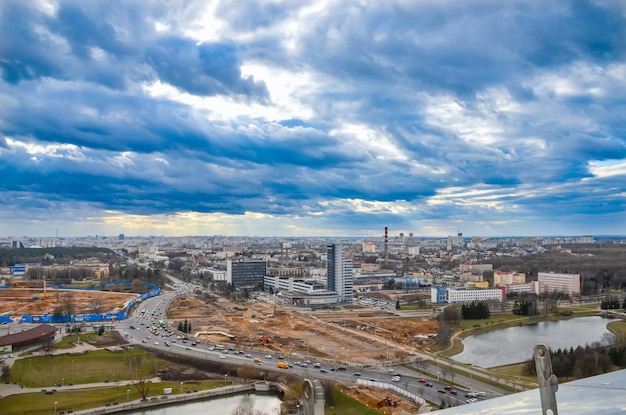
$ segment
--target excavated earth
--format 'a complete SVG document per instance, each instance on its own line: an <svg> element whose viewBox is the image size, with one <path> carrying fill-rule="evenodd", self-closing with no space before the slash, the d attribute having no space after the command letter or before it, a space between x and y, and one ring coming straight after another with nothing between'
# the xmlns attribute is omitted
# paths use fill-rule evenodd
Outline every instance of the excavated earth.
<svg viewBox="0 0 626 415"><path fill-rule="evenodd" d="M311 311L278 306L274 312L272 304L261 301L244 306L219 298L216 302L207 302L196 297L185 297L175 301L168 310L168 321L175 326L186 319L192 326L192 335L205 342L231 343L242 349L253 346L266 348L268 352L297 357L310 356L345 365L379 365L390 361L397 362L407 360L411 351L432 345L430 340L415 340L417 335L425 336L437 332L437 322L429 318L405 318L384 312L363 310Z"/></svg>

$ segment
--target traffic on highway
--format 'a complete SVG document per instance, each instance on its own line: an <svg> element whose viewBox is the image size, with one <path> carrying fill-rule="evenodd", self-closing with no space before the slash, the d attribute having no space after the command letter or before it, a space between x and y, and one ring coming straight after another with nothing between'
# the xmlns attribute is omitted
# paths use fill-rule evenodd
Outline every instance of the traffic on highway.
<svg viewBox="0 0 626 415"><path fill-rule="evenodd" d="M263 366L268 369L289 371L302 376L332 379L342 383L359 381L374 385L389 383L432 402L439 402L445 394L448 401L456 405L471 403L487 398L487 392L463 390L436 379L426 379L414 371L401 366L391 367L348 367L321 360L312 360L298 355L286 356L270 353L266 350L259 350L251 346L228 343L209 343L199 340L190 333L182 333L167 323L166 313L170 303L178 297L193 293L194 286L172 278L174 291L164 291L158 296L145 300L122 322L115 327L127 340L133 343L140 343L145 347L162 349L169 352L211 360L234 365L250 365ZM497 392L490 392L489 397L500 394Z"/></svg>

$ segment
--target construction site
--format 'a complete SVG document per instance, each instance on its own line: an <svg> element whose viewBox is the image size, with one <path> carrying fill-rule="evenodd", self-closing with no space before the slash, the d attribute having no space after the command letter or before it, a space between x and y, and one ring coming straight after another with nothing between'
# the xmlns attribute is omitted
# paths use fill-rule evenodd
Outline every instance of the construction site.
<svg viewBox="0 0 626 415"><path fill-rule="evenodd" d="M340 366L358 368L369 366L383 366L382 380L387 381L388 371L384 366L408 361L416 351L428 349L433 343L432 334L437 332L437 321L429 317L405 318L379 310L360 309L306 310L276 306L270 301L249 301L245 305L233 303L223 298L217 298L213 301L206 301L194 296L187 296L174 301L168 310L168 322L175 327L180 322L186 320L192 325L191 335L199 339L201 343L230 345L238 350L259 349L275 356L283 356L291 362L310 360L328 367ZM379 409L389 408L389 413L400 414L413 414L417 412L417 405L392 394L388 391L361 385L344 385L345 393L371 407Z"/></svg>
<svg viewBox="0 0 626 415"><path fill-rule="evenodd" d="M25 285L19 288L0 289L0 315L9 315L13 320L17 320L26 315L42 315L58 313L65 314L70 307L73 314L106 313L121 310L126 302L137 297L137 293L128 293L104 291L61 289L44 286L40 281L31 286Z"/></svg>
<svg viewBox="0 0 626 415"><path fill-rule="evenodd" d="M318 359L347 366L378 366L408 360L413 351L427 348L433 343L429 335L437 332L437 321L430 318L403 318L384 311L363 309L344 309L313 311L282 307L277 308L270 302L259 301L248 302L245 306L220 298L210 303L196 297L188 296L177 300L169 307L168 320L175 326L179 321L188 320L192 326L192 334L197 333L201 341L211 343L229 343L239 348L262 347L271 353L300 358Z"/></svg>

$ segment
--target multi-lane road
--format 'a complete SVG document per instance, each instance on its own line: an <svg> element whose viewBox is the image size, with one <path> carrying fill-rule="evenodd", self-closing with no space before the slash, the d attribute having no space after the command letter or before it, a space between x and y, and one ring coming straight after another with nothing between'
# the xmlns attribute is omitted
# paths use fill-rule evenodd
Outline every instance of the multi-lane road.
<svg viewBox="0 0 626 415"><path fill-rule="evenodd" d="M178 297L193 293L193 285L172 278L175 290L163 292L158 296L145 300L123 321L117 323L115 328L131 342L173 353L235 365L257 365L273 370L282 370L302 376L330 379L343 383L349 383L364 379L372 382L389 383L432 402L439 402L444 399L454 405L466 403L467 399L465 395L469 390L485 392L486 397L501 395L502 390L488 390L486 385L480 385L472 379L457 375L454 383L458 385L468 385L465 390L449 385L437 376L439 369L435 366L423 365L423 369L433 375L428 378L423 378L414 371L400 366L372 367L362 368L337 366L332 362L321 360L312 361L282 356L245 345L208 343L199 341L191 335L184 339L184 334L177 331L175 327L160 327L159 321L166 321L166 314L169 304ZM288 362L288 368L284 369L276 367L279 361ZM395 378L391 380L394 375L401 375Z"/></svg>
<svg viewBox="0 0 626 415"><path fill-rule="evenodd" d="M115 321L115 327L129 342L173 353L235 365L257 365L269 369L279 371L283 370L300 376L334 380L343 383L356 382L360 379L382 383L389 383L434 403L445 400L454 405L466 403L467 399L465 395L468 391L481 391L488 397L500 396L504 391L479 383L471 377L456 375L453 382L457 385L465 385L464 389L454 387L443 381L441 369L428 361L419 366L422 371L431 375L423 378L419 373L401 366L369 367L362 368L338 366L332 362L321 359L312 361L283 356L246 345L236 345L231 343L215 344L200 342L190 334L187 339L174 327L161 327L159 321L166 321L166 313L171 302L181 296L192 294L195 287L191 284L170 278L175 290L169 291L162 291L160 295L145 300L136 307L124 321ZM0 326L0 334L12 333L29 328L30 324L21 326L14 324ZM283 369L277 367L278 360L287 362L289 368Z"/></svg>

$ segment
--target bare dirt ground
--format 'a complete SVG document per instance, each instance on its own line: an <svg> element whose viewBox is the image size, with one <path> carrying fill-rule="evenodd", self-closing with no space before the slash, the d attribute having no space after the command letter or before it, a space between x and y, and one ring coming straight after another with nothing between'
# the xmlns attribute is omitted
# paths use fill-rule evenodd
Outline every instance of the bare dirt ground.
<svg viewBox="0 0 626 415"><path fill-rule="evenodd" d="M268 302L248 302L245 306L220 298L213 302L207 302L197 297L185 297L177 300L169 307L168 321L175 326L186 319L191 323L193 336L210 343L232 343L237 349L262 348L273 354L282 354L292 361L307 359L325 361L329 364L351 366L382 365L388 362L398 363L410 357L410 353L432 345L432 339L422 340L415 335L425 336L438 331L437 321L429 318L405 318L378 310L360 309L349 310L313 311L277 306L274 313L274 305ZM388 413L405 415L417 413L419 406L388 391L360 386L346 389L346 393L370 407L382 410L388 409ZM235 336L234 340L217 332L222 332ZM396 406L390 406L394 401Z"/></svg>
<svg viewBox="0 0 626 415"><path fill-rule="evenodd" d="M429 343L418 344L413 336L437 333L437 321L425 318L403 318L379 311L357 310L344 310L328 312L302 310L277 306L275 315L271 317L273 305L266 302L249 303L245 306L233 304L221 298L215 303L207 303L197 297L187 297L178 300L171 305L168 314L169 321L175 325L186 319L192 324L192 334L207 342L229 342L229 338L214 332L224 332L237 337L233 342L242 348L253 346L266 348L270 352L296 357L310 356L334 361L338 364L367 365L379 365L385 362L406 360L413 348L427 347Z"/></svg>
<svg viewBox="0 0 626 415"><path fill-rule="evenodd" d="M384 390L368 387L361 386L357 387L345 388L343 390L346 394L371 408L377 409L395 415L413 415L417 413L420 408L417 404L413 403Z"/></svg>
<svg viewBox="0 0 626 415"><path fill-rule="evenodd" d="M0 314L8 314L15 318L24 315L38 315L46 313L53 313L57 307L63 307L64 301L70 297L76 314L102 313L111 312L117 308L121 308L126 301L135 298L138 294L128 293L119 293L100 291L70 290L63 290L47 289L45 293L43 289L6 289L0 290Z"/></svg>

